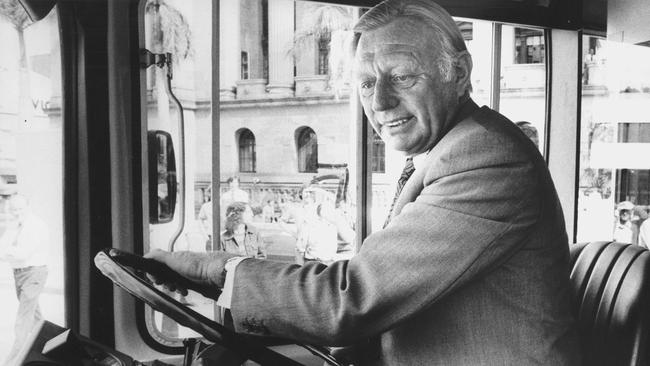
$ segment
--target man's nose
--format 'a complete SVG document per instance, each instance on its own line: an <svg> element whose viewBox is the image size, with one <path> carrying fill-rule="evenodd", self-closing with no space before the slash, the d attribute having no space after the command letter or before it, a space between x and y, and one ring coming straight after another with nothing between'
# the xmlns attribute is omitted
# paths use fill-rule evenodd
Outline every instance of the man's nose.
<svg viewBox="0 0 650 366"><path fill-rule="evenodd" d="M387 110L394 108L398 105L399 102L397 97L395 96L394 91L390 85L387 82L379 80L375 85L375 88L373 98L373 103L372 107L375 112Z"/></svg>

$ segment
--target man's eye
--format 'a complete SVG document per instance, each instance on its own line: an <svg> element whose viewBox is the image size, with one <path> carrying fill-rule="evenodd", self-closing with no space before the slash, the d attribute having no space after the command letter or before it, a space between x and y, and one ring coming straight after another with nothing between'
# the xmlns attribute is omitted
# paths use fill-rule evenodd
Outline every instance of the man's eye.
<svg viewBox="0 0 650 366"><path fill-rule="evenodd" d="M374 81L365 81L361 83L360 86L361 89L373 89L374 87Z"/></svg>
<svg viewBox="0 0 650 366"><path fill-rule="evenodd" d="M360 90L360 94L365 97L366 96L372 95L374 93L375 81L364 81L359 84Z"/></svg>
<svg viewBox="0 0 650 366"><path fill-rule="evenodd" d="M393 75L391 78L391 80L395 83L400 84L411 83L414 78L414 76L412 75L404 74L400 74L398 75Z"/></svg>

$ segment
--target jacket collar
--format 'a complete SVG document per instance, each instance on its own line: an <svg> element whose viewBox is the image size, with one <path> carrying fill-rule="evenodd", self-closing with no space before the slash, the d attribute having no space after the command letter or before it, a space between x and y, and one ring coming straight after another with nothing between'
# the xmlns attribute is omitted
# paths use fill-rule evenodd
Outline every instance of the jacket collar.
<svg viewBox="0 0 650 366"><path fill-rule="evenodd" d="M451 123L449 125L444 131L438 142L452 129L460 122L465 119L472 115L475 111L479 109L478 105L470 98L472 97L467 97L465 100L461 101L455 113ZM422 167L426 158L426 157L433 148L433 147L426 152L413 156L413 163L416 170L420 167Z"/></svg>

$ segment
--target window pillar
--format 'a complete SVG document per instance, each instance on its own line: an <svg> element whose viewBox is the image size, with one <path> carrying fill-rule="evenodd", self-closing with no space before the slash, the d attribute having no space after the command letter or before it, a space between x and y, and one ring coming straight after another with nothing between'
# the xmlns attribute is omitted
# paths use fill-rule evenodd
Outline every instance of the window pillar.
<svg viewBox="0 0 650 366"><path fill-rule="evenodd" d="M240 77L241 69L240 20L240 5L239 0L219 0L220 9L219 18L220 23L219 60L220 100L231 100L235 99L236 91L236 83Z"/></svg>
<svg viewBox="0 0 650 366"><path fill-rule="evenodd" d="M269 61L269 80L268 89L270 96L284 97L293 95L294 64L292 58L287 51L293 45L294 27L294 0L274 0L268 2L268 8L269 14L268 19L269 31L268 29L269 39L268 43Z"/></svg>

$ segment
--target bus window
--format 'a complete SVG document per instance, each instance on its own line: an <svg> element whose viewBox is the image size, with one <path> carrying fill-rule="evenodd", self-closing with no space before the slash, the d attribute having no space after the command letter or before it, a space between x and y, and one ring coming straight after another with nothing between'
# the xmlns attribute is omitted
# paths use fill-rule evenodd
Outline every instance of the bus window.
<svg viewBox="0 0 650 366"><path fill-rule="evenodd" d="M216 247L232 251L239 218L231 210L240 200L253 211L251 226L257 232L250 238L260 249L253 253L247 247L245 254L276 260L301 263L306 260L332 261L352 253L352 224L356 211L348 190L351 174L354 170L356 138L356 118L350 113L351 89L349 69L346 65L347 42L356 16L355 8L289 0L226 2L221 5L231 11L239 3L239 17L222 17L221 31L220 116L220 191L212 197L220 201L221 236L212 242ZM246 60L239 57L239 50L248 55Z"/></svg>
<svg viewBox="0 0 650 366"><path fill-rule="evenodd" d="M646 47L619 43L585 35L583 39L582 98L582 112L580 138L580 175L579 180L577 241L606 240L614 239L618 241L648 246L650 221L646 221L650 204L650 163L647 158L650 153L650 119L645 111L650 99L650 49Z"/></svg>
<svg viewBox="0 0 650 366"><path fill-rule="evenodd" d="M491 92L493 88L493 63L494 39L493 29L496 23L472 19L462 19L458 18L456 22L460 29L469 53L471 54L473 63L471 79L472 85L472 99L480 106L484 105L492 107L494 103L491 99Z"/></svg>
<svg viewBox="0 0 650 366"><path fill-rule="evenodd" d="M527 136L535 143L543 154L544 148L546 109L546 60L544 31L539 29L526 28L502 25L500 94L499 111L518 125Z"/></svg>
<svg viewBox="0 0 650 366"><path fill-rule="evenodd" d="M33 24L17 1L5 1L0 10L0 43L3 49L0 53L0 295L3 300L0 327L0 364L13 364L13 356L25 343L37 320L45 319L64 326L63 237L63 136L61 110L62 105L60 48L58 18L55 10L42 20Z"/></svg>
<svg viewBox="0 0 650 366"><path fill-rule="evenodd" d="M355 8L289 0L247 1L231 0L220 1L219 86L219 141L213 141L211 72L212 64L210 1L150 1L146 4L144 17L146 48L155 53L171 52L175 58L172 90L184 107L185 127L185 223L182 233L171 246L170 240L179 223L178 209L171 223L149 224L149 244L145 251L152 248L207 252L219 250L233 251L243 255L293 263L315 260L328 262L354 255L354 224L356 209L353 198L356 147L358 143L356 117L350 113L353 92L346 63L347 41L358 12ZM151 66L147 71L147 130L168 131L174 140L177 159L179 154L178 109L169 103L164 71ZM148 331L160 344L178 346L181 339L195 335L162 315L148 310ZM208 317L219 319L220 312L213 302L194 293L181 300ZM218 164L211 159L213 147L218 149Z"/></svg>

